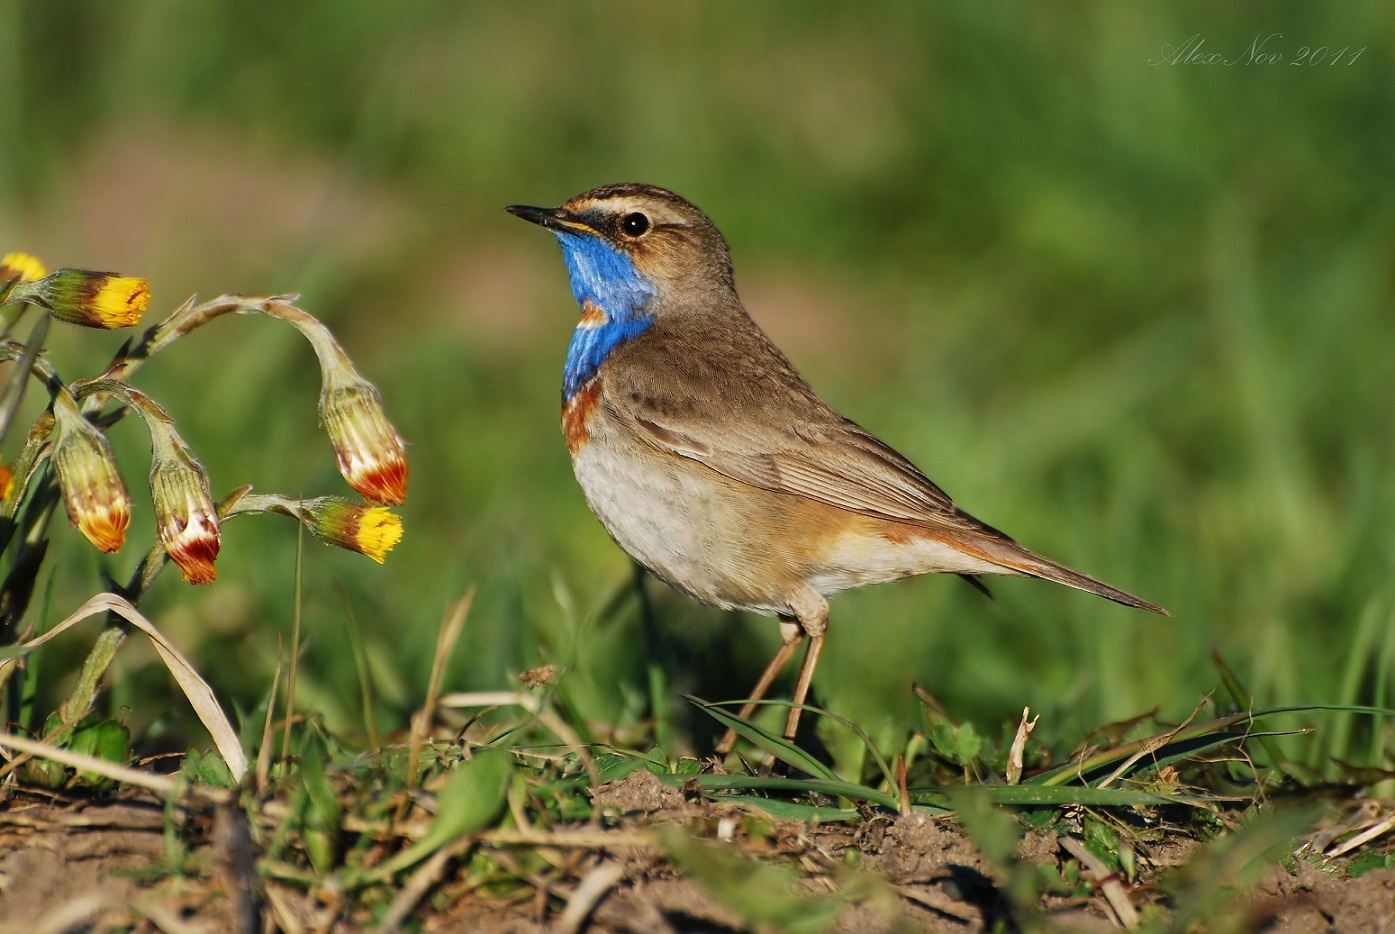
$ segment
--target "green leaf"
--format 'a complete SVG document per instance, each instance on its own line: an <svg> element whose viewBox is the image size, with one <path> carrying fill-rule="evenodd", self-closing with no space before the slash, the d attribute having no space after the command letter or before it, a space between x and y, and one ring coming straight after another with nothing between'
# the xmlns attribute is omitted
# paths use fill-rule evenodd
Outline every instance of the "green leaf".
<svg viewBox="0 0 1395 934"><path fill-rule="evenodd" d="M703 766L702 760L692 757L683 757L676 761L672 770L674 775L685 776L693 776L701 774Z"/></svg>
<svg viewBox="0 0 1395 934"><path fill-rule="evenodd" d="M1086 816L1082 822L1082 838L1084 846L1094 855L1100 859L1112 870L1120 869L1118 846L1118 837L1112 827L1092 816Z"/></svg>
<svg viewBox="0 0 1395 934"><path fill-rule="evenodd" d="M971 723L956 725L946 721L940 721L929 731L928 738L932 747L941 757L954 764L963 767L969 766L979 758L984 746L984 740L976 731Z"/></svg>
<svg viewBox="0 0 1395 934"><path fill-rule="evenodd" d="M112 762L123 764L128 761L129 743L129 731L122 723L90 717L71 735L68 747L74 751L86 754Z"/></svg>
<svg viewBox="0 0 1395 934"><path fill-rule="evenodd" d="M180 772L193 783L217 787L230 788L236 787L236 783L225 761L215 752L207 752L191 746L186 752L181 764Z"/></svg>
<svg viewBox="0 0 1395 934"><path fill-rule="evenodd" d="M56 745L69 750L124 765L129 761L130 733L125 725L91 713L79 721L65 734L60 731L61 718L56 711L49 717L45 727L46 733ZM36 758L26 763L23 774L27 780L46 787L55 788L61 787L71 781L104 789L111 784L109 780L93 772L78 771L74 774L69 768L51 760Z"/></svg>
<svg viewBox="0 0 1395 934"><path fill-rule="evenodd" d="M363 875L362 882L379 881L411 866L458 839L488 826L502 810L514 772L513 757L506 751L493 748L483 748L475 751L472 758L461 763L453 772L438 798L436 817L426 835L396 856Z"/></svg>
<svg viewBox="0 0 1395 934"><path fill-rule="evenodd" d="M645 759L636 756L611 753L596 757L595 764L600 781L604 783L619 780L645 765ZM589 778L583 776L581 780L589 783Z"/></svg>
<svg viewBox="0 0 1395 934"><path fill-rule="evenodd" d="M1349 877L1355 878L1374 870L1395 868L1395 854L1372 851L1366 851L1352 859L1345 869Z"/></svg>

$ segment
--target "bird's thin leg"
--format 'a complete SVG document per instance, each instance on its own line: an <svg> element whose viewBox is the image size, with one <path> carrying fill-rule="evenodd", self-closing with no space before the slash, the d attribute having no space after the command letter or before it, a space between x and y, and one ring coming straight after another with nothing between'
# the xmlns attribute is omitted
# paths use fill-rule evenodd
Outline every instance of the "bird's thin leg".
<svg viewBox="0 0 1395 934"><path fill-rule="evenodd" d="M809 640L799 673L793 698L793 705L789 710L783 738L793 741L796 735L801 713L811 686L813 676L823 644L827 626L828 608L822 597L815 595L817 600L808 607L813 612L800 614L799 621Z"/></svg>
<svg viewBox="0 0 1395 934"><path fill-rule="evenodd" d="M793 619L781 617L780 622L782 644L758 680L751 693L749 698L737 715L742 719L749 719L756 710L757 704L765 695L773 682L787 663L805 634L803 627ZM716 755L725 757L734 747L738 735L735 730L729 728L716 748Z"/></svg>

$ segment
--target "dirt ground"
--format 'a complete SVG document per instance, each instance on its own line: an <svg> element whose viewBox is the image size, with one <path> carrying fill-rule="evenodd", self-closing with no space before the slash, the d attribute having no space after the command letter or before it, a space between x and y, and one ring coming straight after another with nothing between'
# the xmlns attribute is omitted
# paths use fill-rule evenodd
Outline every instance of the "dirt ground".
<svg viewBox="0 0 1395 934"><path fill-rule="evenodd" d="M788 930L778 918L755 924L714 887L711 874L685 874L657 840L679 828L698 831L708 850L734 849L746 858L799 869L789 895L834 906L825 929L839 932L1016 930L1023 920L978 850L952 822L924 815L874 817L859 822L822 825L776 820L759 839L734 830L749 813L721 803L695 801L641 770L595 791L605 822L554 829L541 847L563 871L498 896L460 882L459 864L444 859L405 919L424 931L550 931L641 932ZM211 820L194 815L173 835L162 803L133 794L106 801L75 801L18 793L0 806L0 932L130 931L239 931L237 873L229 871ZM1223 930L1366 932L1395 931L1395 870L1378 870L1350 879L1300 860L1289 871L1274 865L1253 889L1227 898ZM360 906L263 871L260 884L242 876L261 918L255 930L353 931L377 925ZM1117 929L1120 917L1099 885L1076 897L1041 896L1028 927L1085 932ZM1171 911L1155 876L1186 860L1194 845L1180 841L1152 848L1149 870L1130 885L1114 879L1115 889L1148 922L1164 921ZM1056 834L1028 833L1016 857L1059 870L1070 857ZM519 842L486 837L476 844L507 859L518 856Z"/></svg>

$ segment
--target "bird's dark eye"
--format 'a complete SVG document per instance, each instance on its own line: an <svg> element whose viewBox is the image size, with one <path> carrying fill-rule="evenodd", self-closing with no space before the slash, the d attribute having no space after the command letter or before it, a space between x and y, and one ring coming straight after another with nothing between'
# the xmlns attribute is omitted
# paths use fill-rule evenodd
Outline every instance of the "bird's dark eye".
<svg viewBox="0 0 1395 934"><path fill-rule="evenodd" d="M621 231L632 237L638 237L644 234L650 227L650 221L645 214L638 212L633 212L624 216L620 222Z"/></svg>

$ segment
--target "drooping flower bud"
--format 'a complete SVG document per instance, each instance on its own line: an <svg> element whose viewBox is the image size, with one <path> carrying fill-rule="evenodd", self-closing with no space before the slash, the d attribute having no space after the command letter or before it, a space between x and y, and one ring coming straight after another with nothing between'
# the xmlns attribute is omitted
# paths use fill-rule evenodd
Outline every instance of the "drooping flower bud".
<svg viewBox="0 0 1395 934"><path fill-rule="evenodd" d="M31 301L44 307L58 320L89 327L112 329L136 325L149 304L148 280L121 276L117 274L65 268L31 282L23 282L10 293L9 301Z"/></svg>
<svg viewBox="0 0 1395 934"><path fill-rule="evenodd" d="M150 483L159 539L166 552L179 568L186 582L196 584L209 583L216 578L215 562L220 549L220 527L206 471L175 432L172 423L151 418L147 420L151 431L153 455Z"/></svg>
<svg viewBox="0 0 1395 934"><path fill-rule="evenodd" d="M94 545L103 552L115 552L123 545L130 518L130 499L106 437L85 418L70 395L64 390L55 395L53 408L56 436L50 457L71 523Z"/></svg>
<svg viewBox="0 0 1395 934"><path fill-rule="evenodd" d="M319 414L334 447L340 472L354 489L374 503L399 504L405 500L408 468L405 453L405 443L387 417L379 391L358 373L352 362L322 322L286 301L266 301L257 311L286 321L296 327L310 342L320 362L322 374Z"/></svg>
<svg viewBox="0 0 1395 934"><path fill-rule="evenodd" d="M334 448L340 472L355 490L374 503L399 504L405 499L408 470L404 442L388 419L378 389L350 369L346 372L337 371L332 378L328 370L320 401L320 416Z"/></svg>
<svg viewBox="0 0 1395 934"><path fill-rule="evenodd" d="M207 583L216 579L215 563L220 547L220 524L207 473L175 429L174 422L165 409L148 396L119 379L105 376L81 382L81 391L90 394L109 394L141 415L150 433L152 453L150 483L158 536L162 547L179 568L185 581L196 584Z"/></svg>

